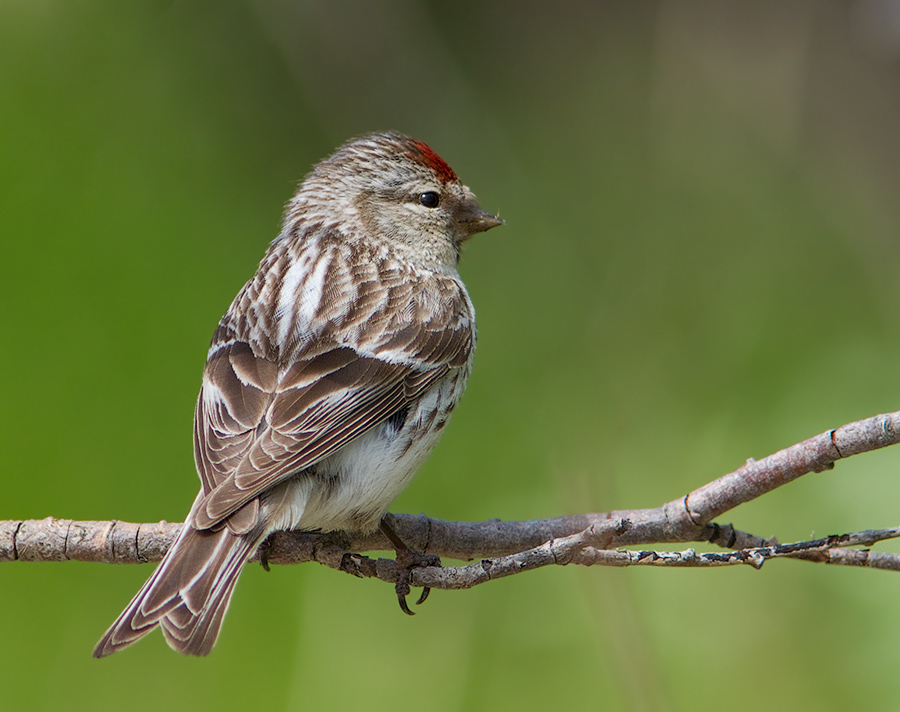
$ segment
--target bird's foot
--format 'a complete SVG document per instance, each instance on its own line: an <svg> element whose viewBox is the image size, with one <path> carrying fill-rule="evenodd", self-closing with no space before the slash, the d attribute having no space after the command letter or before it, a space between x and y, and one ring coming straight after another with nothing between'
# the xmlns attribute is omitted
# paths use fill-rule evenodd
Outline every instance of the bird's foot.
<svg viewBox="0 0 900 712"><path fill-rule="evenodd" d="M410 582L412 569L433 566L441 566L441 558L433 554L424 554L407 549L396 551L396 560L399 570L398 579L395 585L399 605L404 612L409 615L415 615L406 602L406 598L410 593ZM420 596L415 605L421 605L427 598L431 589L425 585Z"/></svg>
<svg viewBox="0 0 900 712"><path fill-rule="evenodd" d="M397 566L399 570L395 589L401 610L408 615L415 615L409 607L406 600L411 591L410 586L411 573L413 569L422 567L441 566L440 556L417 552L409 549L392 528L388 520L389 515L385 515L380 524L380 528L395 549ZM427 598L431 589L425 586L415 605L421 605Z"/></svg>

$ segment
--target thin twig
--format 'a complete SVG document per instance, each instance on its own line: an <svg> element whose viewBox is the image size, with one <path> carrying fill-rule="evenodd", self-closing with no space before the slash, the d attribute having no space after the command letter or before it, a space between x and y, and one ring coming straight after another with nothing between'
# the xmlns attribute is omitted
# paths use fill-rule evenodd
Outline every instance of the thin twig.
<svg viewBox="0 0 900 712"><path fill-rule="evenodd" d="M466 588L488 580L552 564L617 565L716 566L746 563L756 566L769 558L788 556L816 562L900 570L900 556L845 548L870 544L879 539L864 540L865 532L786 546L712 521L736 506L760 496L807 473L831 469L838 459L900 443L900 411L862 420L826 432L759 460L749 460L744 466L658 508L609 512L530 521L447 522L414 515L395 515L394 525L400 537L413 549L455 559L481 561L461 567L425 567L412 572L412 583L437 588ZM0 520L0 561L54 561L73 560L112 563L141 563L161 560L182 525L177 523L135 524L117 521L78 521L49 518L42 520ZM396 581L396 563L387 559L373 559L353 553L393 549L381 533L328 535L299 532L278 532L265 543L268 563L284 564L314 561L357 575ZM624 551L621 547L679 542L706 542L735 551L721 553Z"/></svg>

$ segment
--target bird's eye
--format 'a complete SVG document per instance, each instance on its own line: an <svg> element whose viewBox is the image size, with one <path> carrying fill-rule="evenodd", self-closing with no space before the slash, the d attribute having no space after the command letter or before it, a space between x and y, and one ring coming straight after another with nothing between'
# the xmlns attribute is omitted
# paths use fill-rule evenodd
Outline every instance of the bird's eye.
<svg viewBox="0 0 900 712"><path fill-rule="evenodd" d="M437 208L441 200L439 194L433 191L428 191L419 195L419 201L422 206L429 208Z"/></svg>

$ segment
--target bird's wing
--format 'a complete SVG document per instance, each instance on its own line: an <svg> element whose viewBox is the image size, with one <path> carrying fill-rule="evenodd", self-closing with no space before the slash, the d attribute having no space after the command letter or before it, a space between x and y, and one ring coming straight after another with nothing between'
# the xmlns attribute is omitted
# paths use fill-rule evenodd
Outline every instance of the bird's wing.
<svg viewBox="0 0 900 712"><path fill-rule="evenodd" d="M393 328L376 314L367 322L379 331L375 337L363 328L361 342L365 347L318 341L303 348L287 367L281 368L255 351L244 341L230 340L213 353L207 363L195 418L195 454L205 494L193 511L193 525L201 530L225 523L237 533L256 525L259 495L288 477L316 463L403 408L409 406L452 369L465 366L475 343L466 296L461 290L426 319L404 319Z"/></svg>

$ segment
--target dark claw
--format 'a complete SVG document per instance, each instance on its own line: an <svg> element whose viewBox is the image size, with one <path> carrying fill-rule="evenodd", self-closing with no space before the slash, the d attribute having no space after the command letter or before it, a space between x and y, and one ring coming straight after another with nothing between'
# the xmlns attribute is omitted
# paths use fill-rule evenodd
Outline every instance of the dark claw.
<svg viewBox="0 0 900 712"><path fill-rule="evenodd" d="M398 597L398 602L402 611L408 615L412 616L416 614L408 606L406 600L406 596L402 594L398 591L397 595Z"/></svg>
<svg viewBox="0 0 900 712"><path fill-rule="evenodd" d="M415 615L408 606L406 599L410 592L409 580L410 576L410 567L402 568L395 586L395 589L400 607L403 612L410 616ZM398 559L400 558L398 552Z"/></svg>
<svg viewBox="0 0 900 712"><path fill-rule="evenodd" d="M410 550L393 530L387 520L387 514L381 523L381 530L394 546L396 554L396 562L400 570L395 588L401 610L408 615L416 615L409 608L406 599L410 592L410 583L411 571L415 568L433 566L441 566L440 558L432 554L424 554ZM416 605L420 605L427 599L430 592L430 587L424 587Z"/></svg>
<svg viewBox="0 0 900 712"><path fill-rule="evenodd" d="M410 564L401 575L401 578L395 586L399 604L404 613L411 616L416 614L408 606L406 599L410 592L409 579L411 570L418 565L435 565L430 561L426 564L415 562ZM415 605L421 605L429 596L431 589L426 586L423 590Z"/></svg>
<svg viewBox="0 0 900 712"><path fill-rule="evenodd" d="M259 546L257 553L258 555L259 563L266 572L270 572L270 568L268 558L270 551L270 546L268 538Z"/></svg>
<svg viewBox="0 0 900 712"><path fill-rule="evenodd" d="M423 589L421 594L419 598L416 602L416 605L421 605L428 597L431 591L430 587L425 586Z"/></svg>

